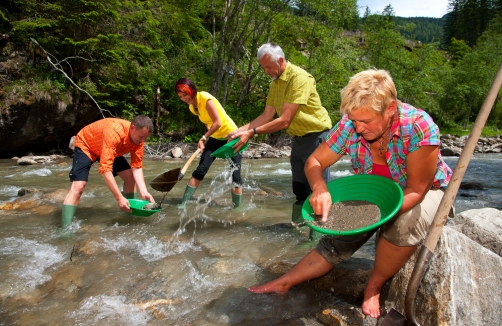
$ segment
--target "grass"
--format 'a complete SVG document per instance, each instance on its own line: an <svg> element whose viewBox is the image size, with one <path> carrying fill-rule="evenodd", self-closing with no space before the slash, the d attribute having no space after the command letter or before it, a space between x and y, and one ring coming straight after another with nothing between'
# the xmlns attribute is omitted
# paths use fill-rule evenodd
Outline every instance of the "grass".
<svg viewBox="0 0 502 326"><path fill-rule="evenodd" d="M468 129L464 129L460 127L458 127L440 128L441 135L442 134L449 134L459 136L469 135L472 129L472 124ZM482 131L481 136L489 137L501 135L502 131L496 126L485 126Z"/></svg>

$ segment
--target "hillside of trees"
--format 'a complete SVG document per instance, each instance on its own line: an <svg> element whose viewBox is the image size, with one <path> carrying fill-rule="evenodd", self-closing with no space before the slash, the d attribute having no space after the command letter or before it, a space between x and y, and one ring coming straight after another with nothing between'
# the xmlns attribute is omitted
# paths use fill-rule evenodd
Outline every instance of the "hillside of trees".
<svg viewBox="0 0 502 326"><path fill-rule="evenodd" d="M335 122L339 119L340 90L356 72L373 67L388 70L394 78L400 99L429 112L441 128L467 129L476 117L502 59L502 1L450 1L451 10L445 19L396 17L390 4L381 14L366 13L359 18L356 0L323 1L319 0L197 1L161 0L140 1L136 0L13 0L0 4L0 48L3 59L19 50L31 54L25 66L16 68L16 75L0 71L0 109L4 117L17 100L30 96L54 102L54 109L73 98L92 96L104 116L116 116L128 119L141 112L155 119L157 137L190 140L199 138L203 127L174 93L173 85L181 77L192 78L199 88L215 95L239 126L262 113L270 79L261 70L256 59L256 50L263 43L271 41L281 45L290 61L310 72L316 79L321 99ZM499 96L488 123L495 131L502 126L502 104ZM412 44L407 40L421 40ZM476 29L471 31L474 19Z"/></svg>
<svg viewBox="0 0 502 326"><path fill-rule="evenodd" d="M395 23L398 27L401 33L406 39L419 41L423 43L429 43L440 42L443 37L443 29L445 18L416 17L395 17Z"/></svg>

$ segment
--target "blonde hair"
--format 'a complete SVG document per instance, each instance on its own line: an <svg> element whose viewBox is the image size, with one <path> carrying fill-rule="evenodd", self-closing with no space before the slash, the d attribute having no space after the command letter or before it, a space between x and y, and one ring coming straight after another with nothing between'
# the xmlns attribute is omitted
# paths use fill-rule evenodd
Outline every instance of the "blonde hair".
<svg viewBox="0 0 502 326"><path fill-rule="evenodd" d="M397 101L397 92L393 81L388 71L374 69L370 69L358 73L350 78L349 82L341 91L341 99L340 112L343 114L350 114L353 110L364 107L370 108L382 114L393 100Z"/></svg>

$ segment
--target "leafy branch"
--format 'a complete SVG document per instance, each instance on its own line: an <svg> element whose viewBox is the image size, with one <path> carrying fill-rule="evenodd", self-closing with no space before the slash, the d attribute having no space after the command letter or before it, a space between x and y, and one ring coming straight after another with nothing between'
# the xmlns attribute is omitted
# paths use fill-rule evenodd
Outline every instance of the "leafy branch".
<svg viewBox="0 0 502 326"><path fill-rule="evenodd" d="M72 70L71 64L66 60L71 59L76 59L74 58L85 60L91 62L95 61L78 56L76 57L68 57L62 60L58 61L56 57L48 52L34 39L30 37L30 40L34 43L45 53L47 60L53 67L55 69L63 74L66 79L70 81L72 85L89 96L91 100L95 103L104 118L105 118L104 112L106 112L112 116L115 116L108 110L102 109L97 102L90 93L83 89L74 82L63 69L61 63L66 63ZM53 59L57 62L55 64L52 59Z"/></svg>

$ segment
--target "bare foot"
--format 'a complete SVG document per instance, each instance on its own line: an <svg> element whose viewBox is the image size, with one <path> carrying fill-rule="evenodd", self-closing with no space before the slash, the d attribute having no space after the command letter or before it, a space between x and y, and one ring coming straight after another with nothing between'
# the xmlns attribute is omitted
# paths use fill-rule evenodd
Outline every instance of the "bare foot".
<svg viewBox="0 0 502 326"><path fill-rule="evenodd" d="M380 317L380 310L379 297L380 295L381 294L377 293L373 295L368 297L365 293L365 297L362 306L362 312L366 315L368 315L372 317L372 318L376 318Z"/></svg>
<svg viewBox="0 0 502 326"><path fill-rule="evenodd" d="M252 292L257 294L270 293L274 293L283 294L287 292L289 290L290 286L289 286L283 282L279 278L271 281L262 285L252 286L247 289Z"/></svg>

